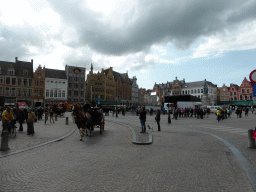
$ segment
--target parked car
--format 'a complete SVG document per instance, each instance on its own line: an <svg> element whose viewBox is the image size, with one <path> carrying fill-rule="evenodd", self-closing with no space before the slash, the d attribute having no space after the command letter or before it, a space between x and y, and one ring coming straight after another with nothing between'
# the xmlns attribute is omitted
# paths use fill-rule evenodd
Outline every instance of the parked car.
<svg viewBox="0 0 256 192"><path fill-rule="evenodd" d="M218 106L207 106L207 108L210 108L210 112L212 113L216 113L217 109L222 107Z"/></svg>

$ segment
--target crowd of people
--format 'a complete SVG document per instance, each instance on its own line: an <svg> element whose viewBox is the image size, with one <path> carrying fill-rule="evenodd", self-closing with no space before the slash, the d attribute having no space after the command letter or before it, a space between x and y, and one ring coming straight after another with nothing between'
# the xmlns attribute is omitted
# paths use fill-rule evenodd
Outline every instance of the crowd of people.
<svg viewBox="0 0 256 192"><path fill-rule="evenodd" d="M0 107L0 121L2 121L2 131L10 129L9 123L10 125L10 122L12 126L15 126L15 128L18 128L18 131L22 132L24 123L28 124L27 125L27 134L30 135L34 135L35 131L34 130L34 122L36 122L43 119L44 114L45 116L45 124L47 121L49 115L50 117L50 124L51 122L55 123L53 117L58 114L63 115L64 112L65 114L65 110L63 110L63 106L58 106L60 107L53 105L55 106L48 106L44 108L40 106L38 107L29 108L25 107L24 108L8 107Z"/></svg>

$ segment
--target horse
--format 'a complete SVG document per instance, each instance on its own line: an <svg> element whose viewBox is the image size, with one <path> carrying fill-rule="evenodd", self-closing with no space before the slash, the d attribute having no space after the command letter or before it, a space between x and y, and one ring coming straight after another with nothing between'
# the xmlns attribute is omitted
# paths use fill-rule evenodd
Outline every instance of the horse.
<svg viewBox="0 0 256 192"><path fill-rule="evenodd" d="M80 141L82 141L82 136L83 138L86 130L86 136L88 136L88 131L89 133L90 138L91 136L91 132L93 128L92 122L91 119L92 119L90 114L87 111L86 113L82 112L81 108L79 106L75 106L74 113L73 111L75 118L75 123L76 123L79 130L80 136Z"/></svg>

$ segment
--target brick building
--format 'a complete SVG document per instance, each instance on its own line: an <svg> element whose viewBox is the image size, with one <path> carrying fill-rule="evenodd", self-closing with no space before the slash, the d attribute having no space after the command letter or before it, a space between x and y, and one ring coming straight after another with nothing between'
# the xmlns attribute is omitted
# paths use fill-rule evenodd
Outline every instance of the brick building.
<svg viewBox="0 0 256 192"><path fill-rule="evenodd" d="M33 88L33 105L36 106L44 106L45 102L45 73L43 68L42 68L40 64L37 69L36 69L34 73Z"/></svg>
<svg viewBox="0 0 256 192"><path fill-rule="evenodd" d="M101 105L102 104L114 104L116 97L116 88L115 79L114 79L112 67L108 69L104 70L102 68L102 71L97 73L93 73L93 65L91 65L91 69L88 75L87 76L86 98L89 102L97 104L99 100Z"/></svg>
<svg viewBox="0 0 256 192"><path fill-rule="evenodd" d="M66 75L68 82L67 89L67 102L70 103L77 103L84 104L85 100L86 83L85 82L86 68L82 67L70 66L66 65L65 68Z"/></svg>
<svg viewBox="0 0 256 192"><path fill-rule="evenodd" d="M17 56L14 63L12 62L0 61L0 105L5 106L3 105L9 106L13 105L17 102L24 102L29 106L31 106L33 102L32 98L33 88L33 60L30 62L19 61Z"/></svg>

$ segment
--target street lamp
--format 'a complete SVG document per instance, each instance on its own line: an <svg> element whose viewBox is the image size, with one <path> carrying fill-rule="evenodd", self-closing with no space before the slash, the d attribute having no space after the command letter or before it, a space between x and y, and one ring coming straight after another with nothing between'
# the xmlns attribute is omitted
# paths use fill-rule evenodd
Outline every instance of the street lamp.
<svg viewBox="0 0 256 192"><path fill-rule="evenodd" d="M116 99L116 117L118 117L118 116L117 103L117 96Z"/></svg>
<svg viewBox="0 0 256 192"><path fill-rule="evenodd" d="M171 124L170 110L170 105L168 100L168 123ZM168 92L169 94L169 89Z"/></svg>

